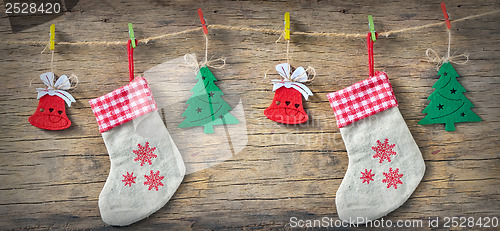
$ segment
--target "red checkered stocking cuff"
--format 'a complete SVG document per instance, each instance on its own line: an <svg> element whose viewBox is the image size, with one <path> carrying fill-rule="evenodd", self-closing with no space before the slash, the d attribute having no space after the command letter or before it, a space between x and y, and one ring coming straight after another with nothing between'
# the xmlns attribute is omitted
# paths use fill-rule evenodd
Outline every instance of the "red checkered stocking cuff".
<svg viewBox="0 0 500 231"><path fill-rule="evenodd" d="M157 107L147 82L143 77L135 77L133 81L126 85L98 98L92 99L89 102L92 109L96 117L99 126L99 130L101 133L139 117L157 109Z"/></svg>
<svg viewBox="0 0 500 231"><path fill-rule="evenodd" d="M387 76L384 72L376 72L374 76L356 83L348 87L338 91L327 94L327 96L334 112L337 122L339 128L346 126L352 123L398 105L398 104L393 92L392 87Z"/></svg>

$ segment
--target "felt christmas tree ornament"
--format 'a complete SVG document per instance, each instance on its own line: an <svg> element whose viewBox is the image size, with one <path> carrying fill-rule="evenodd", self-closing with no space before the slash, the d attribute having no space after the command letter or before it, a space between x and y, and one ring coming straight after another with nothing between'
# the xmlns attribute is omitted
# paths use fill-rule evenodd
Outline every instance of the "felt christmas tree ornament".
<svg viewBox="0 0 500 231"><path fill-rule="evenodd" d="M425 172L425 166L421 153L408 128L398 108L398 103L394 95L393 89L385 72L373 72L373 43L369 33L367 37L369 54L370 78L361 81L346 88L327 95L334 112L340 132L345 144L349 159L348 168L336 195L336 205L339 218L352 224L362 224L382 217L399 207L407 200L419 184Z"/></svg>
<svg viewBox="0 0 500 231"><path fill-rule="evenodd" d="M146 79L133 76L133 49L130 45L130 39L127 45L129 56L130 83L102 96L89 101L98 123L100 131L109 154L111 163L110 172L103 188L99 196L99 207L102 219L108 224L116 226L126 226L147 217L164 206L174 194L183 179L185 172L185 167L181 155L169 134L158 112L156 104Z"/></svg>
<svg viewBox="0 0 500 231"><path fill-rule="evenodd" d="M208 67L211 61L208 61L208 30L206 24L206 22L201 9L197 9L204 33L205 43L205 56L202 62L198 64L198 63L195 59L193 63L188 63L187 59L188 66L194 66L198 71L196 78L198 82L192 89L193 94L187 101L188 107L182 115L185 119L177 126L180 128L186 128L190 127L203 126L205 134L214 134L214 125L233 124L237 124L240 122L234 116L229 113L232 109L221 97L224 93L213 83L217 80ZM225 64L225 59L220 58L224 63L223 67Z"/></svg>
<svg viewBox="0 0 500 231"><path fill-rule="evenodd" d="M302 96L306 101L310 95L313 95L309 88L302 83L309 81L308 80L308 76L306 71L303 67L299 67L294 70L292 74L291 67L288 63L286 63L276 65L276 69L283 79L279 80L273 80L273 91L275 94L271 105L263 111L266 117L273 121L285 124L298 124L306 122L308 120L308 116L303 107Z"/></svg>
<svg viewBox="0 0 500 231"><path fill-rule="evenodd" d="M478 122L482 119L470 109L474 106L471 101L466 98L464 94L467 90L456 80L459 76L453 67L449 62L445 62L441 67L438 73L440 77L436 83L432 87L436 89L428 98L430 101L429 105L422 112L428 114L418 123L422 125L428 124L445 123L445 131L456 131L455 123L462 122Z"/></svg>
<svg viewBox="0 0 500 231"><path fill-rule="evenodd" d="M192 89L193 94L185 103L189 105L182 115L182 116L187 118L177 126L183 128L199 126L204 126L204 133L209 134L215 133L213 126L225 124L238 124L239 122L234 116L229 113L232 109L222 98L223 92L213 83L217 80L207 66L202 66L199 71L196 77L198 82Z"/></svg>
<svg viewBox="0 0 500 231"><path fill-rule="evenodd" d="M144 76L148 81L149 85L157 103L158 110L167 127L183 158L186 168L186 175L191 173L212 167L234 157L244 150L248 142L247 126L243 104L238 93L241 89L243 85L239 84L228 92L224 92L223 99L233 108L229 113L240 122L236 124L228 124L213 126L214 133L205 135L203 127L180 128L178 125L190 117L181 117L192 104L186 105L186 100L192 98L196 93L192 92L194 86L199 84L199 78L195 77L200 73L198 60L195 54L186 54L186 55L175 58L153 67L144 72ZM205 92L193 101L207 101L209 95ZM218 71L221 73L232 73L231 68ZM193 142L193 137L196 137L196 142ZM212 97L212 104L215 97Z"/></svg>
<svg viewBox="0 0 500 231"><path fill-rule="evenodd" d="M446 57L439 57L435 51L431 48L427 49L426 54L430 62L434 62L440 65L438 73L440 77L436 83L432 87L436 89L427 99L431 101L422 112L428 114L418 123L421 125L444 123L446 131L456 131L455 123L464 122L478 122L482 119L470 109L474 106L470 100L466 98L464 94L466 91L464 87L458 82L457 78L460 77L454 68L451 63L464 64L468 61L468 56L465 54L450 56L451 44L451 35L450 26L449 24L447 29L448 35L448 51ZM465 57L466 61L453 61L460 57ZM446 19L447 15L443 2L442 7ZM430 54L434 54L435 57L431 57Z"/></svg>

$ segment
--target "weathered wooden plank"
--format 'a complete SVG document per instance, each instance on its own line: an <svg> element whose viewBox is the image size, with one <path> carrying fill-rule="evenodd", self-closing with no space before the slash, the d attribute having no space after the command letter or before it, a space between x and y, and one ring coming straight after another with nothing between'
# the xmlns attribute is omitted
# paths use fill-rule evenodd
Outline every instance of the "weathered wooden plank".
<svg viewBox="0 0 500 231"><path fill-rule="evenodd" d="M211 58L226 57L227 67L213 70L226 101L233 107L242 99L247 123L248 143L244 150L233 157L211 168L188 175L170 202L151 217L132 225L129 229L153 230L162 229L290 229L289 220L292 215L302 219L319 219L324 216L336 218L335 195L347 168L348 160L346 150L325 94L339 90L367 77L366 43L363 38L323 38L293 35L293 31L351 33L366 33L366 15L373 13L377 30L381 32L433 23L443 18L437 1L342 1L247 2L219 1L199 3L192 1L148 1L144 2L94 1L82 0L73 10L50 22L57 25L57 42L127 40L127 22L133 22L137 37L142 38L180 31L199 26L196 9L202 7L209 24L216 24L281 30L283 13L290 10L292 16L291 63L295 66L313 66L318 74L309 86L315 94L304 104L311 118L305 125L290 126L277 124L264 117L263 111L271 102L273 95L271 84L264 74L274 74L274 65L285 60L285 46L284 42L275 43L279 35L217 29L210 30L209 54ZM110 229L100 218L97 200L109 172L109 158L91 110L87 101L128 83L126 50L124 46L83 46L61 45L56 44L55 69L58 74L77 74L80 82L79 87L71 92L77 100L67 112L73 124L69 129L56 132L39 130L26 121L37 107L36 93L29 83L37 84L39 74L50 69L50 55L41 53L42 47L29 45L7 45L0 48L2 90L0 94L0 180L0 227L7 229ZM436 65L425 62L425 49L432 48L444 56L447 40L445 27L434 27L394 34L375 42L375 67L388 73L406 122L422 152L427 168L423 181L405 204L384 218L392 220L419 219L456 216L475 217L498 216L500 209L499 93L496 89L500 86L498 14L452 24L452 51L470 53L470 60L466 65L454 65L461 77L459 81L467 90L466 96L476 105L473 109L484 120L479 123L460 123L455 132L446 132L443 125L418 125L437 76ZM169 60L191 53L201 56L204 52L202 32L195 32L139 46L134 53L136 75ZM452 20L493 10L500 9L497 1L451 1L447 3ZM4 41L42 41L46 39L48 23L12 34L7 17L0 17L0 35ZM167 89L178 92L186 89Z"/></svg>

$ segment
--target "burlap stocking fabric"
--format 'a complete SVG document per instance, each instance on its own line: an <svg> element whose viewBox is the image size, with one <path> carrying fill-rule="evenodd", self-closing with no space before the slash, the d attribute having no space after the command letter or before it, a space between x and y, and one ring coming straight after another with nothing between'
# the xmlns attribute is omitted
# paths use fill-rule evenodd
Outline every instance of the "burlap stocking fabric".
<svg viewBox="0 0 500 231"><path fill-rule="evenodd" d="M103 138L110 157L111 166L109 175L99 197L99 208L103 221L111 225L122 226L128 225L138 221L152 214L164 206L176 191L184 177L185 167L180 154L157 111L157 107L146 80L140 77L135 77L129 84L103 96L90 100L91 107L95 115Z"/></svg>
<svg viewBox="0 0 500 231"><path fill-rule="evenodd" d="M416 188L424 175L425 167L421 153L399 111L397 102L386 74L382 72L376 72L374 76L341 90L327 95L334 112L338 125L348 153L349 161L346 174L336 194L336 204L339 218L352 224L363 224L370 220L374 220L386 215L400 206L405 202Z"/></svg>

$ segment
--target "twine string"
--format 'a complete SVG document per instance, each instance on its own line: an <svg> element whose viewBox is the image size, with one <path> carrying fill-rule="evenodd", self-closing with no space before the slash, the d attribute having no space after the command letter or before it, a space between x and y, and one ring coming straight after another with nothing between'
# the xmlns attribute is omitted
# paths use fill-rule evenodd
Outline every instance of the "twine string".
<svg viewBox="0 0 500 231"><path fill-rule="evenodd" d="M427 61L430 63L434 63L436 64L436 68L438 71L442 64L446 63L447 62L453 63L461 65L467 63L469 60L468 54L465 53L457 55L451 55L451 32L448 28L447 30L448 36L448 43L446 56L442 57L441 58L438 54L434 49L430 48L427 49L426 52ZM458 60L459 58L461 59L465 58L465 60Z"/></svg>
<svg viewBox="0 0 500 231"><path fill-rule="evenodd" d="M208 60L208 37L205 33L204 35L205 39L205 56L201 64L200 65L202 66L207 64Z"/></svg>
<svg viewBox="0 0 500 231"><path fill-rule="evenodd" d="M73 74L71 74L67 81L70 81L70 88L68 89L74 89L78 86L79 82L79 80L77 76ZM72 80L73 79L75 80Z"/></svg>
<svg viewBox="0 0 500 231"><path fill-rule="evenodd" d="M53 66L54 60L54 50L50 50L51 56L50 66L50 70L53 74L54 72L54 64ZM44 48L40 53L41 54L43 54L50 45L50 42L51 41L47 42L45 47ZM54 85L55 84L54 79L52 81L52 85ZM31 82L30 85L31 87Z"/></svg>
<svg viewBox="0 0 500 231"><path fill-rule="evenodd" d="M289 50L290 40L286 40L286 53L285 60L286 58L286 63L290 63L289 56L290 51ZM285 33L284 29L283 31L275 42L276 43L278 43L283 37Z"/></svg>
<svg viewBox="0 0 500 231"><path fill-rule="evenodd" d="M184 61L187 67L194 69L194 70L195 76L199 70L200 66L197 60L195 55L187 54L185 54L184 57Z"/></svg>
<svg viewBox="0 0 500 231"><path fill-rule="evenodd" d="M307 76L307 80L304 81L304 83L306 82L310 82L314 80L316 76L316 72L314 68L310 66L308 66L305 70L305 72ZM290 49L290 40L288 39L286 39L286 63L290 64L290 57L289 59ZM276 43L278 43L284 35L286 33L284 29L278 38L275 42ZM264 81L266 81L268 74L268 72L272 69L267 69L264 75ZM311 72L313 73L312 77L310 79L309 77ZM275 83L278 80L271 80L271 82ZM291 79L293 83L295 80L295 79ZM279 81L283 81L285 79L281 78L283 79ZM292 73L293 72L289 73L291 75Z"/></svg>
<svg viewBox="0 0 500 231"><path fill-rule="evenodd" d="M54 50L51 50L51 61L50 65L51 69L51 72L54 73L54 65L53 67L54 59Z"/></svg>
<svg viewBox="0 0 500 231"><path fill-rule="evenodd" d="M70 88L67 90L75 89L77 86L79 82L79 80L77 76L73 74L71 74L70 77L67 78L65 82L64 82L58 86L55 86L56 78L53 78L52 79L51 87L55 89L56 90L58 90L68 82L70 83ZM54 68L54 56L55 50L50 50L51 59L50 64L50 68L51 72L54 76L55 77ZM44 48L40 53L41 54L43 54L50 45L50 41L48 42L47 42L45 47ZM33 81L37 78L34 78L30 80L29 84L30 88L33 86Z"/></svg>
<svg viewBox="0 0 500 231"><path fill-rule="evenodd" d="M290 40L287 40L286 49L286 60L288 64L289 62L289 48Z"/></svg>
<svg viewBox="0 0 500 231"><path fill-rule="evenodd" d="M310 73L312 72L313 74L311 78L307 77L309 78L305 81L307 82L311 82L315 79L316 75L316 72L314 68L310 66L309 65L306 69L306 73Z"/></svg>
<svg viewBox="0 0 500 231"><path fill-rule="evenodd" d="M184 60L186 64L187 67L190 67L194 69L196 74L198 72L199 68L205 66L209 66L216 69L220 69L226 66L226 58L223 57L215 59L209 59L208 56L208 37L205 33L204 35L205 39L205 55L201 62L199 64L195 56L188 54L184 55ZM220 65L214 65L215 62L222 62L222 64Z"/></svg>
<svg viewBox="0 0 500 231"><path fill-rule="evenodd" d="M239 31L259 32L265 34L282 34L283 30L268 29L248 27L239 27L213 24L215 25L207 25L208 28L215 29L221 29ZM330 37L353 38L364 38L365 34L363 33L337 33L315 32L304 32L296 31L290 33L294 34L315 37ZM140 40L137 44L147 44L151 41L159 40L180 35L202 30L202 26L194 28L172 33L163 34L158 36L148 37ZM431 23L419 26L386 31L379 33L379 36L388 37L391 35L438 26L440 26L446 22L442 22ZM66 42L58 42L58 45L101 45L105 46L120 45L125 45L128 43L122 40L118 41L88 41ZM450 20L451 23L455 23L464 21L489 15L500 13L500 10L496 10L487 12L469 16L454 20ZM9 44L14 45L18 44L41 45L46 45L46 41L25 41L27 40L19 41L20 40L10 41L4 40L2 44Z"/></svg>
<svg viewBox="0 0 500 231"><path fill-rule="evenodd" d="M450 58L451 42L451 32L448 28L447 30L448 34L448 46L447 55L446 59L449 59Z"/></svg>

